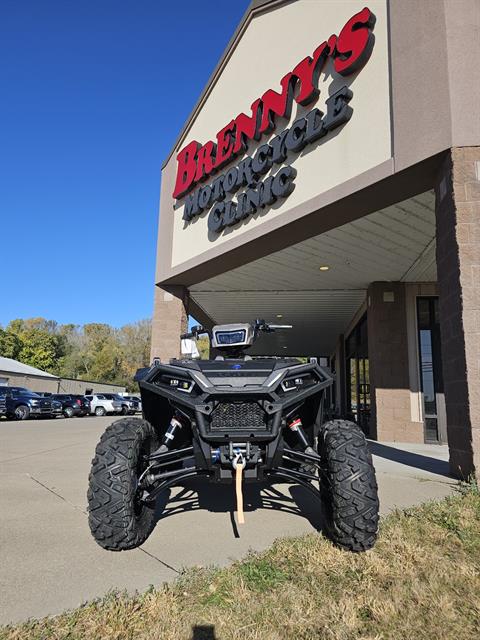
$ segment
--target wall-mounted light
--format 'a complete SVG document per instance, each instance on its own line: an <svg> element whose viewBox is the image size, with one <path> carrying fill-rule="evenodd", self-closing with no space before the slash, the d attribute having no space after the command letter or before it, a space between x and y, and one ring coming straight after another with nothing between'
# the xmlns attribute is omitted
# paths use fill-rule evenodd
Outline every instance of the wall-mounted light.
<svg viewBox="0 0 480 640"><path fill-rule="evenodd" d="M331 268L327 265L321 265L320 267L319 265L319 270L322 271L327 271Z"/></svg>

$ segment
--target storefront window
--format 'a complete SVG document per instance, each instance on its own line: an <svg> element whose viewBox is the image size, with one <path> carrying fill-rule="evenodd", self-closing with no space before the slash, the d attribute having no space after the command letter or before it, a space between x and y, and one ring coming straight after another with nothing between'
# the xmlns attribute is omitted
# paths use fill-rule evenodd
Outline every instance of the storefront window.
<svg viewBox="0 0 480 640"><path fill-rule="evenodd" d="M365 315L360 321L352 332L348 337L346 341L347 401L347 411L350 418L357 422L367 435L369 434L370 420L370 391L367 324L367 316Z"/></svg>
<svg viewBox="0 0 480 640"><path fill-rule="evenodd" d="M418 342L419 346L419 363L424 412L425 438L426 442L435 442L439 441L438 424L438 411L437 394L443 393L443 384L440 345L440 335L438 311L438 297L423 297L417 299Z"/></svg>

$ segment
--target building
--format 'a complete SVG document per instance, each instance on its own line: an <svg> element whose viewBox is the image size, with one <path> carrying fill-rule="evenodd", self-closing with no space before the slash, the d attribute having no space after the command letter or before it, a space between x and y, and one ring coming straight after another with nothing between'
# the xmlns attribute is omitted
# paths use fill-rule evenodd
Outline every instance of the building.
<svg viewBox="0 0 480 640"><path fill-rule="evenodd" d="M58 393L59 378L42 370L9 358L0 357L0 386L15 386L24 387L36 391L41 391L54 393Z"/></svg>
<svg viewBox="0 0 480 640"><path fill-rule="evenodd" d="M204 324L265 318L293 324L293 330L258 344L257 353L327 356L336 374L335 401L339 412L357 420L371 437L388 441L449 443L451 470L464 478L480 467L480 77L479 3L474 0L368 0L295 0L253 0L163 165L152 346L152 355L166 358L178 355L179 337L190 314Z"/></svg>
<svg viewBox="0 0 480 640"><path fill-rule="evenodd" d="M0 357L0 386L15 386L24 387L36 392L63 393L85 395L85 394L106 392L115 393L122 393L126 391L125 386L107 383L87 381L75 379L61 378L31 366L9 358Z"/></svg>

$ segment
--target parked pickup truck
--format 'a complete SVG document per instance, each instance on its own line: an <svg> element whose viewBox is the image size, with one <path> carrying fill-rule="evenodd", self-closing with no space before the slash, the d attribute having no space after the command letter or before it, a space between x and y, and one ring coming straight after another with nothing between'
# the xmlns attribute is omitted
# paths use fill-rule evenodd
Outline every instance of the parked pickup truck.
<svg viewBox="0 0 480 640"><path fill-rule="evenodd" d="M120 402L122 406L122 415L133 415L136 411L135 403L122 396L118 394L108 393L104 393L105 398L116 402Z"/></svg>
<svg viewBox="0 0 480 640"><path fill-rule="evenodd" d="M55 417L62 414L62 407L61 403L49 398L45 398L30 390L22 387L0 387L0 398L5 398L6 412L7 418L21 420L25 420L31 417Z"/></svg>
<svg viewBox="0 0 480 640"><path fill-rule="evenodd" d="M114 400L106 397L106 396L110 396L113 394L94 394L84 396L90 403L90 412L98 416L103 416L108 413L119 414L125 412L121 401Z"/></svg>
<svg viewBox="0 0 480 640"><path fill-rule="evenodd" d="M2 395L1 388L0 389L0 418L6 415L6 399L5 395Z"/></svg>
<svg viewBox="0 0 480 640"><path fill-rule="evenodd" d="M123 398L127 400L131 403L130 407L134 410L135 414L137 412L141 413L142 411L142 405L140 397L136 396L127 395L123 395Z"/></svg>

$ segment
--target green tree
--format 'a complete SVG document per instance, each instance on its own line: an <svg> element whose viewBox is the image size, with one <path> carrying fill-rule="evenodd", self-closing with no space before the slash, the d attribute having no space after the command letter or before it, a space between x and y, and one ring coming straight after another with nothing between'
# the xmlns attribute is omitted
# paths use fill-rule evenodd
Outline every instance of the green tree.
<svg viewBox="0 0 480 640"><path fill-rule="evenodd" d="M89 323L82 326L73 324L58 324L56 321L38 317L12 320L5 330L0 330L0 355L16 358L21 361L59 376L117 383L126 385L128 389L133 391L136 387L133 378L137 369L150 363L151 322L147 319L132 323L116 329L105 323Z"/></svg>
<svg viewBox="0 0 480 640"><path fill-rule="evenodd" d="M15 320L10 321L6 328L7 331L15 334L18 336L20 336L24 329L24 322L26 322L22 319L13 319Z"/></svg>
<svg viewBox="0 0 480 640"><path fill-rule="evenodd" d="M84 367L84 371L80 377L87 379L114 382L120 375L120 350L116 338L114 330L109 325L100 323L90 323L85 325L83 329L84 335L84 342L80 352L80 356Z"/></svg>
<svg viewBox="0 0 480 640"><path fill-rule="evenodd" d="M66 343L58 333L58 322L38 317L37 318L21 319L12 320L7 327L7 333L16 337L12 340L20 347L16 351L16 358L20 361L24 363L55 374L59 374L59 364L65 352Z"/></svg>
<svg viewBox="0 0 480 640"><path fill-rule="evenodd" d="M69 378L76 378L86 370L82 359L81 349L84 342L84 337L82 328L78 325L72 324L65 324L57 326L57 336L59 343L59 347L62 353L58 362L58 375Z"/></svg>
<svg viewBox="0 0 480 640"><path fill-rule="evenodd" d="M209 358L210 350L210 340L208 336L202 336L197 339L197 347L200 355L200 359L205 360Z"/></svg>
<svg viewBox="0 0 480 640"><path fill-rule="evenodd" d="M13 359L18 359L19 354L22 346L21 340L16 334L6 330L0 329L0 356Z"/></svg>
<svg viewBox="0 0 480 640"><path fill-rule="evenodd" d="M58 356L58 342L55 337L44 331L35 329L29 329L22 332L21 339L21 347L18 358L21 362L46 371L51 372L56 371Z"/></svg>
<svg viewBox="0 0 480 640"><path fill-rule="evenodd" d="M121 352L121 362L122 372L125 377L132 379L138 368L147 366L150 362L151 321L147 319L123 326L118 332L118 341Z"/></svg>

